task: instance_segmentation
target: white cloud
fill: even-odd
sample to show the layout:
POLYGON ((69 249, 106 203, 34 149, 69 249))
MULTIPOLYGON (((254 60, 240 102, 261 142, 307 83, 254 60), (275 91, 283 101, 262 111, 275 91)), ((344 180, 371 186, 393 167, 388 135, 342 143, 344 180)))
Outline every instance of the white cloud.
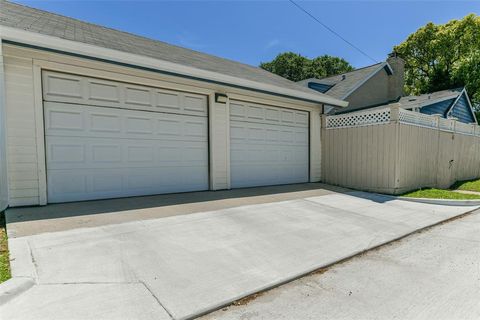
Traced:
POLYGON ((276 39, 273 39, 271 40, 266 44, 265 49, 269 49, 277 46, 280 45, 280 40, 276 39))

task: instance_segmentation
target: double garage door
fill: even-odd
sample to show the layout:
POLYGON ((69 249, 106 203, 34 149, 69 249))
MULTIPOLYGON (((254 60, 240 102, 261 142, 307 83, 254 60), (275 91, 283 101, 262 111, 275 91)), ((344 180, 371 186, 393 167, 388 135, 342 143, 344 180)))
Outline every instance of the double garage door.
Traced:
MULTIPOLYGON (((43 71, 43 88, 48 202, 52 203, 203 190, 209 190, 208 101, 204 95, 104 80, 88 77, 43 71)), ((231 175, 232 188, 308 181, 308 113, 231 101, 231 175)))

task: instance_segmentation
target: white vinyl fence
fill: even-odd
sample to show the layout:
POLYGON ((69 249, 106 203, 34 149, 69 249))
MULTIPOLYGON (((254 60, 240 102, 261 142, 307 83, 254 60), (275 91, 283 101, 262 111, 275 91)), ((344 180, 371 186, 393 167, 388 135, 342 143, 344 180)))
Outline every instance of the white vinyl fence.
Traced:
POLYGON ((478 178, 480 174, 480 127, 473 124, 466 124, 450 119, 445 119, 435 115, 427 115, 402 109, 396 103, 387 107, 333 116, 324 116, 322 124, 322 180, 327 183, 361 190, 392 194, 399 194, 412 190, 425 187, 447 188, 457 181, 478 178))

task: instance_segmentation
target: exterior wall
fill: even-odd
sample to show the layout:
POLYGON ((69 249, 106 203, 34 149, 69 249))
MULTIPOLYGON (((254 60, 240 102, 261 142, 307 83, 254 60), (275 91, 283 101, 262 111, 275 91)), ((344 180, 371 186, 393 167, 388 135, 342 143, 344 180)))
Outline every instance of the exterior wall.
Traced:
MULTIPOLYGON (((0 44, 0 212, 4 210, 8 205, 8 186, 7 167, 6 144, 6 131, 5 127, 6 125, 5 94, 4 67, 4 63, 3 59, 2 48, 0 44)), ((1 37, 0 40, 1 43, 1 37)))
POLYGON ((7 126, 7 151, 9 206, 42 205, 47 204, 46 189, 46 174, 43 117, 43 104, 41 90, 41 70, 49 70, 90 76, 100 78, 135 83, 143 85, 188 91, 208 95, 209 99, 209 130, 210 190, 230 189, 229 120, 229 104, 215 103, 215 92, 225 92, 230 98, 277 106, 309 111, 312 116, 310 122, 311 137, 310 152, 311 161, 310 165, 311 181, 318 181, 320 177, 320 164, 318 160, 321 154, 319 115, 322 105, 310 103, 261 93, 182 78, 100 62, 42 51, 3 44, 3 49, 5 68, 5 98, 7 126))
POLYGON ((389 120, 381 119, 377 120, 371 116, 372 110, 343 115, 344 126, 328 128, 326 121, 330 116, 325 116, 322 129, 323 157, 323 182, 362 190, 392 194, 399 194, 425 187, 447 188, 457 181, 474 179, 480 177, 480 127, 468 125, 452 120, 441 119, 437 116, 426 116, 406 111, 399 111, 399 107, 391 107, 389 120), (368 119, 368 123, 357 125, 345 116, 355 117, 359 119, 368 119))
POLYGON ((448 99, 450 100, 446 100, 439 102, 420 108, 420 112, 424 114, 430 114, 428 115, 439 114, 445 116, 448 109, 454 101, 456 99, 448 99))
POLYGON ((210 130, 209 134, 210 144, 210 155, 211 189, 216 190, 226 189, 230 188, 230 160, 229 143, 230 139, 229 120, 229 101, 225 104, 219 103, 215 103, 215 95, 212 95, 209 100, 211 100, 209 112, 210 130))
POLYGON ((476 121, 471 111, 467 98, 464 92, 461 97, 460 97, 452 108, 451 112, 449 113, 450 117, 458 118, 459 121, 466 123, 475 123, 476 121))
POLYGON ((362 107, 374 105, 391 101, 395 97, 390 97, 389 92, 389 79, 390 77, 385 70, 381 70, 362 85, 351 94, 345 100, 349 102, 349 106, 341 111, 343 112, 347 110, 352 111, 362 107))
POLYGON ((14 206, 35 204, 39 204, 39 177, 38 172, 36 128, 34 100, 33 75, 33 60, 21 58, 13 57, 7 55, 4 57, 5 69, 5 77, 7 133, 7 161, 9 182, 8 180, 9 205, 14 206))
POLYGON ((320 182, 322 175, 322 152, 321 129, 321 113, 313 111, 314 112, 310 112, 310 182, 320 182))

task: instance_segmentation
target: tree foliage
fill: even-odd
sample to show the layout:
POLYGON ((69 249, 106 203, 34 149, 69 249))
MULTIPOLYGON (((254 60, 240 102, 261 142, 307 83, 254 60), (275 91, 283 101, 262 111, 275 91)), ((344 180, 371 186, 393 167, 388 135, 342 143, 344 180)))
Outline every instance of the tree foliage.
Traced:
POLYGON ((480 104, 480 15, 470 14, 460 20, 453 20, 445 24, 438 25, 429 23, 419 29, 398 46, 394 47, 394 51, 405 60, 405 92, 413 94, 419 94, 457 87, 466 86, 468 92, 472 101, 478 108, 480 104))
POLYGON ((311 59, 292 52, 286 52, 278 55, 276 58, 269 62, 261 63, 259 67, 293 81, 298 81, 310 78, 321 78, 354 70, 353 68, 347 61, 342 58, 326 55, 321 56, 311 59))

